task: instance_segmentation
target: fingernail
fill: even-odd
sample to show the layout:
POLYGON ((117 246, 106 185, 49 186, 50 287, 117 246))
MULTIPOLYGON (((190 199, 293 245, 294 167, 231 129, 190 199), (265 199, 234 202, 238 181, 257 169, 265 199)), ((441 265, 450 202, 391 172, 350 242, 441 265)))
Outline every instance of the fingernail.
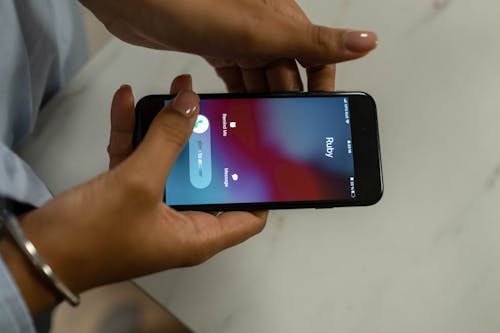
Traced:
POLYGON ((200 99, 198 95, 191 91, 182 91, 177 94, 172 103, 172 107, 177 111, 187 117, 189 117, 194 114, 198 107, 200 99))
POLYGON ((378 41, 378 37, 374 32, 366 31, 349 31, 344 34, 344 44, 346 48, 352 52, 365 52, 369 51, 373 49, 377 46, 378 41))

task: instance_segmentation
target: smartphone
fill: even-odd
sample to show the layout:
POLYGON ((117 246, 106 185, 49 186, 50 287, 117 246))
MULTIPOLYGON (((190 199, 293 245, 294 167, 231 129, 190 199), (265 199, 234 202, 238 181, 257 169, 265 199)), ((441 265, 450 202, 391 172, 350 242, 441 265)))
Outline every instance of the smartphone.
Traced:
MULTIPOLYGON (((188 143, 176 161, 165 186, 165 203, 178 210, 193 210, 212 211, 311 208, 324 208, 346 206, 362 206, 374 204, 380 200, 383 190, 376 106, 374 99, 366 93, 358 92, 326 93, 207 94, 200 94, 200 111, 188 143)), ((155 116, 175 95, 151 95, 143 98, 136 104, 136 124, 134 136, 134 146, 139 145, 155 116)))

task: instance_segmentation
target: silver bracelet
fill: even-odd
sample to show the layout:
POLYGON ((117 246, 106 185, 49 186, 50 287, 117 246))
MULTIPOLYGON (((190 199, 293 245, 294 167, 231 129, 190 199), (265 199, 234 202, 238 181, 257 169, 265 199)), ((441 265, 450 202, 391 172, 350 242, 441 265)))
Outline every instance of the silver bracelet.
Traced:
POLYGON ((35 247, 25 236, 21 228, 20 228, 18 220, 16 216, 5 210, 0 213, 0 222, 7 230, 22 251, 27 257, 37 270, 51 285, 51 286, 61 294, 65 300, 73 306, 79 305, 80 301, 79 296, 73 293, 55 274, 51 268, 39 255, 35 247))

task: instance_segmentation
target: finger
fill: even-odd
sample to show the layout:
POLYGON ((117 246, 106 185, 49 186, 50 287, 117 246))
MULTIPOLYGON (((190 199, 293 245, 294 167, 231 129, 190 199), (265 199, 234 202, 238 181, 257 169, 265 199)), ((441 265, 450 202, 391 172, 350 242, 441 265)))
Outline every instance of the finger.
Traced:
POLYGON ((307 74, 308 87, 308 91, 334 91, 335 87, 335 80, 336 68, 335 64, 330 64, 328 65, 313 66, 306 68, 307 74))
POLYGON ((193 91, 187 90, 183 90, 178 93, 174 99, 159 112, 151 124, 143 140, 131 157, 128 167, 137 171, 143 179, 141 179, 145 186, 159 193, 163 193, 165 183, 171 168, 190 137, 199 108, 199 97, 193 91))
POLYGON ((200 226, 198 230, 205 235, 212 235, 208 238, 202 237, 202 244, 198 244, 203 250, 201 259, 205 260, 217 253, 227 248, 238 244, 258 233, 264 228, 268 215, 268 211, 248 212, 225 212, 216 216, 210 216, 211 219, 215 219, 213 224, 205 221, 207 213, 192 211, 186 211, 181 213, 193 221, 197 221, 200 226))
POLYGON ((218 75, 224 82, 226 86, 228 92, 235 93, 240 92, 245 92, 246 90, 241 70, 235 61, 229 59, 214 57, 205 57, 205 59, 215 70, 218 75))
POLYGON ((178 76, 172 81, 170 90, 170 94, 174 95, 184 90, 189 91, 193 90, 192 89, 192 79, 191 75, 187 74, 183 74, 178 76))
POLYGON ((115 92, 111 107, 111 127, 109 144, 107 148, 108 154, 110 159, 109 166, 110 169, 114 167, 128 157, 132 151, 132 140, 135 122, 134 99, 132 92, 131 87, 127 85, 123 85, 115 92))
POLYGON ((265 69, 260 67, 256 68, 242 68, 241 70, 244 84, 247 92, 255 93, 260 92, 265 92, 269 91, 269 85, 268 83, 265 69))
POLYGON ((240 56, 250 58, 254 57, 277 58, 287 57, 299 59, 302 64, 322 64, 335 63, 355 59, 365 55, 376 47, 378 38, 375 33, 368 31, 362 31, 338 29, 317 25, 304 21, 298 22, 278 13, 268 13, 264 19, 259 20, 259 29, 255 29, 254 25, 245 26, 241 32, 246 40, 245 46, 234 50, 242 53, 240 56))
POLYGON ((246 89, 241 70, 238 66, 230 66, 232 67, 215 68, 216 72, 218 75, 224 82, 228 91, 232 93, 241 92, 246 92, 246 89))
POLYGON ((294 53, 296 53, 298 58, 303 64, 318 63, 322 64, 329 63, 337 63, 362 57, 374 49, 375 49, 378 43, 378 38, 375 32, 350 30, 335 29, 327 27, 315 25, 310 25, 304 30, 302 43, 303 48, 297 48, 294 53))
POLYGON ((270 90, 274 92, 277 91, 285 92, 292 91, 302 91, 303 87, 296 62, 292 59, 282 59, 269 65, 266 70, 266 76, 270 90))
POLYGON ((216 245, 218 247, 217 252, 240 243, 257 234, 262 231, 266 224, 268 213, 267 211, 261 211, 257 212, 226 212, 218 216, 221 232, 220 236, 216 245))

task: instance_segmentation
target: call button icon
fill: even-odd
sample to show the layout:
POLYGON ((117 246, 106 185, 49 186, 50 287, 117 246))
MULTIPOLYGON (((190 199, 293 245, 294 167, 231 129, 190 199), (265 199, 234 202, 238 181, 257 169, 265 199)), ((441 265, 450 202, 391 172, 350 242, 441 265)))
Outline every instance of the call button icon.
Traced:
POLYGON ((189 163, 189 172, 191 184, 196 188, 201 189, 208 187, 211 182, 212 178, 211 142, 209 123, 208 117, 199 114, 194 126, 192 135, 190 137, 188 145, 189 163))
POLYGON ((199 114, 195 123, 193 130, 194 133, 201 134, 207 131, 209 127, 209 122, 208 118, 203 115, 199 114))

